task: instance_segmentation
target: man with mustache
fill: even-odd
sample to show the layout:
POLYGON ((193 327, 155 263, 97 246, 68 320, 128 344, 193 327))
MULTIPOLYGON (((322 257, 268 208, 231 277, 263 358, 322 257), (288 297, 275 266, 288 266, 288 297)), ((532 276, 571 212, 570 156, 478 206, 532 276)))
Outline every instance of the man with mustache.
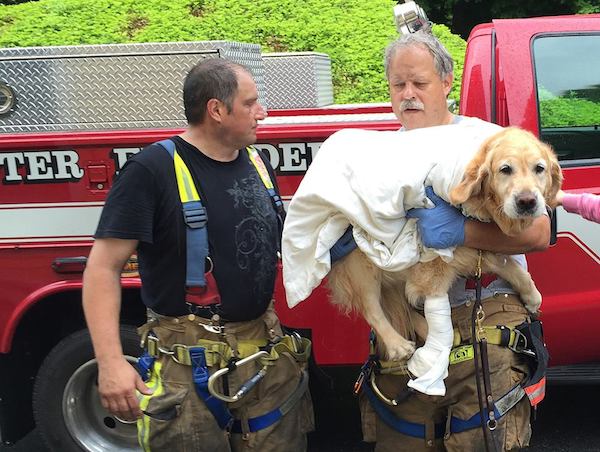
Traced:
MULTIPOLYGON (((388 398, 401 400, 396 407, 373 402, 362 391, 361 408, 364 441, 376 441, 376 451, 465 450, 485 450, 479 414, 474 362, 466 352, 467 359, 451 361, 445 383, 447 390, 445 397, 406 392, 408 376, 406 371, 376 375, 376 384, 388 398), (456 421, 473 420, 468 427, 465 421, 458 429, 456 421)), ((447 97, 451 90, 453 78, 453 60, 442 44, 427 29, 400 37, 386 48, 385 67, 393 110, 402 125, 400 132, 427 127, 466 123, 470 119, 452 114, 447 108, 447 97)), ((531 227, 516 237, 505 236, 495 224, 466 219, 461 212, 428 190, 428 196, 437 206, 432 209, 413 209, 408 216, 417 218, 423 245, 433 248, 463 246, 510 255, 526 267, 525 257, 521 253, 547 249, 550 237, 550 222, 547 216, 539 217, 531 227)), ((529 314, 508 283, 490 276, 491 283, 485 280, 481 298, 487 325, 513 327, 529 320, 529 314)), ((488 349, 493 398, 498 400, 527 377, 530 371, 525 355, 514 352, 505 346, 489 344, 488 349)), ((492 435, 498 450, 518 449, 528 446, 531 434, 529 397, 523 397, 501 417, 492 435)), ((463 347, 471 343, 471 313, 475 297, 473 282, 460 277, 449 293, 454 328, 461 336, 463 347)), ((331 250, 332 263, 342 258, 356 246, 350 228, 331 250)), ((418 337, 420 346, 426 337, 418 337)), ((415 149, 401 152, 419 152, 415 149)))

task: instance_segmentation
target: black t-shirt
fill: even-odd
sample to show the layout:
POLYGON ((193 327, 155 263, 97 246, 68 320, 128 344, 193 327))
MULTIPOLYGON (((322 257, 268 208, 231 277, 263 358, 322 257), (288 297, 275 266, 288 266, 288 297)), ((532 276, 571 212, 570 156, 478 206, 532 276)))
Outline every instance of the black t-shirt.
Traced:
MULTIPOLYGON (((214 263, 214 274, 220 294, 223 317, 231 321, 253 320, 263 314, 272 297, 277 270, 277 254, 280 235, 276 213, 269 195, 246 151, 241 149, 235 161, 221 162, 213 160, 179 137, 174 137, 177 151, 189 168, 207 213, 207 222, 210 256, 214 263)), ((138 252, 139 269, 142 282, 142 298, 145 304, 159 314, 171 316, 186 315, 189 311, 184 301, 186 268, 186 230, 174 170, 173 160, 166 150, 158 145, 150 145, 129 160, 119 173, 107 198, 95 236, 99 238, 135 239, 139 241, 138 252)), ((261 154, 274 183, 275 179, 267 159, 261 154)))

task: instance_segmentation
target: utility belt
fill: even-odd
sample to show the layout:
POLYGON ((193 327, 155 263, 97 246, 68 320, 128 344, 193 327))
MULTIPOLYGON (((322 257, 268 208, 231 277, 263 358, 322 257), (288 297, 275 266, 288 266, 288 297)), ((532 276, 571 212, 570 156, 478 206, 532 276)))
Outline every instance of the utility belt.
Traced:
MULTIPOLYGON (((297 387, 280 406, 262 415, 242 421, 233 417, 226 404, 241 401, 263 378, 283 353, 288 354, 301 364, 307 362, 311 349, 311 341, 296 334, 277 336, 272 334, 270 339, 236 339, 234 326, 231 332, 227 332, 228 324, 209 322, 202 319, 186 317, 176 318, 161 316, 152 313, 152 319, 138 330, 142 338, 142 346, 146 350, 138 360, 138 371, 145 382, 150 378, 156 360, 162 358, 171 359, 179 365, 190 366, 190 370, 197 394, 204 402, 221 428, 234 433, 246 433, 261 430, 273 424, 294 407, 308 389, 308 373, 303 369, 297 387), (219 334, 224 340, 198 339, 192 345, 177 343, 163 344, 152 329, 164 321, 175 323, 186 322, 184 328, 202 328, 211 333, 219 334), (261 368, 238 388, 233 395, 218 390, 219 386, 226 388, 227 384, 220 385, 219 381, 235 370, 251 363, 259 364, 261 368)), ((229 325, 244 325, 244 321, 229 325)))
POLYGON ((146 354, 153 359, 166 355, 179 364, 191 366, 193 362, 190 351, 198 347, 203 348, 207 367, 216 367, 220 369, 230 366, 234 362, 253 357, 263 366, 269 366, 280 357, 281 353, 289 353, 297 362, 307 362, 311 349, 311 341, 296 334, 280 337, 274 342, 265 339, 249 340, 238 340, 236 352, 227 342, 199 339, 195 345, 174 344, 170 347, 161 346, 158 338, 150 332, 145 341, 146 354))
MULTIPOLYGON (((493 409, 496 422, 502 417, 524 397, 528 397, 530 403, 534 408, 544 397, 546 380, 545 376, 548 360, 548 353, 544 346, 541 322, 536 320, 529 322, 525 322, 515 327, 499 326, 483 326, 480 334, 485 334, 488 344, 509 348, 512 352, 528 355, 529 374, 528 378, 515 386, 493 402, 493 409)), ((393 398, 387 397, 379 388, 376 381, 376 375, 410 375, 405 361, 380 361, 375 351, 376 341, 375 334, 371 332, 369 357, 361 369, 354 387, 355 395, 362 391, 379 417, 389 426, 402 434, 419 438, 425 438, 425 425, 411 422, 399 418, 389 407, 398 406, 415 392, 410 388, 406 388, 393 398)), ((480 412, 476 412, 470 419, 463 419, 453 416, 447 422, 435 425, 435 437, 440 438, 448 433, 458 433, 483 426, 480 412)), ((474 359, 474 347, 470 337, 467 344, 462 340, 459 331, 455 328, 453 348, 450 353, 450 366, 474 359)))

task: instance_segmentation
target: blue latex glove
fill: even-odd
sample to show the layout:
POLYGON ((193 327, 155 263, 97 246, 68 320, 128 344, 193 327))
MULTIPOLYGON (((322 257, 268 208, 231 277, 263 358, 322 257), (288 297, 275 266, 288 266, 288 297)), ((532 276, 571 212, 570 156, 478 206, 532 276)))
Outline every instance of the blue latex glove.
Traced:
POLYGON ((435 194, 432 187, 428 186, 425 190, 427 197, 435 204, 435 208, 415 208, 408 211, 406 216, 409 218, 418 218, 417 225, 423 245, 430 248, 439 249, 463 245, 465 238, 465 231, 464 233, 466 219, 460 211, 435 194))
POLYGON ((330 250, 331 265, 333 264, 347 255, 352 251, 358 247, 353 237, 353 227, 350 225, 343 234, 333 246, 330 250))

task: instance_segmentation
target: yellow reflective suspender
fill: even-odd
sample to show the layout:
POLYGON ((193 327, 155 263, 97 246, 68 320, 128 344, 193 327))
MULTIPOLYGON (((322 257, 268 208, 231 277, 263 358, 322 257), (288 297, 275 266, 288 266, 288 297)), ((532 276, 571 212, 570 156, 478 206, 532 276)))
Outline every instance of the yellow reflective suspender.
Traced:
MULTIPOLYGON (((208 305, 221 303, 212 273, 205 274, 205 260, 209 254, 207 231, 206 225, 207 219, 206 209, 202 204, 199 193, 189 169, 177 151, 174 142, 169 139, 158 143, 170 154, 173 160, 177 186, 186 225, 187 248, 186 267, 186 301, 193 304, 208 305)), ((282 230, 284 213, 282 201, 275 189, 273 182, 265 165, 257 150, 250 146, 246 148, 250 161, 256 170, 272 201, 276 213, 280 234, 282 230)))
POLYGON ((200 201, 200 197, 188 168, 185 163, 176 150, 175 150, 173 158, 176 177, 179 195, 182 203, 190 201, 200 201))
POLYGON ((271 179, 267 169, 261 157, 259 156, 257 151, 252 147, 246 147, 251 162, 255 168, 259 175, 265 187, 269 190, 274 190, 274 186, 271 179))
MULTIPOLYGON (((176 149, 173 157, 179 195, 182 202, 195 201, 200 201, 200 197, 188 168, 176 149)), ((257 172, 263 184, 272 197, 271 190, 274 190, 274 185, 267 169, 262 159, 254 147, 247 147, 246 149, 250 160, 257 172)))

